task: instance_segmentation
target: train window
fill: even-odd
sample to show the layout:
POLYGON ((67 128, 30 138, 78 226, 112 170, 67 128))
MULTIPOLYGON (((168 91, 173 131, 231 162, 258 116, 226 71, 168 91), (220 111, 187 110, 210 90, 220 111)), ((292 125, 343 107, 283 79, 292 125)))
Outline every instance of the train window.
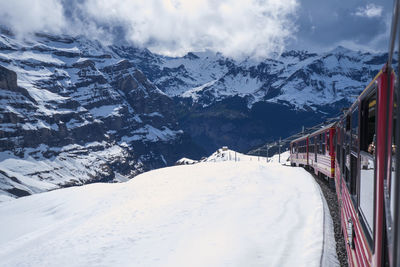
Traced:
MULTIPOLYGON (((358 175, 359 171, 358 162, 358 118, 359 116, 358 107, 355 107, 351 114, 351 128, 349 132, 350 142, 349 146, 350 152, 350 169, 349 186, 350 194, 356 195, 356 191, 358 175)), ((354 202, 358 201, 357 200, 356 196, 354 196, 353 201, 354 202)))
POLYGON ((346 116, 346 129, 345 127, 346 132, 349 131, 350 131, 350 116, 348 116, 350 115, 346 116))
POLYGON ((322 143, 321 150, 323 151, 321 151, 323 155, 325 154, 326 150, 326 135, 324 132, 322 135, 322 143))
POLYGON ((330 147, 330 136, 329 132, 327 132, 326 137, 326 148, 329 153, 330 147))
POLYGON ((351 146, 353 151, 358 151, 358 131, 359 119, 359 115, 358 108, 354 108, 356 109, 352 112, 351 121, 351 146))
POLYGON ((359 182, 359 211, 364 231, 371 247, 372 243, 374 220, 374 212, 375 180, 375 161, 374 157, 375 151, 375 134, 376 112, 375 114, 376 106, 376 93, 375 93, 361 103, 360 134, 360 162, 361 168, 359 182))
POLYGON ((341 168, 342 176, 345 180, 346 178, 345 173, 346 165, 345 167, 346 162, 346 158, 345 151, 346 153, 345 146, 345 134, 343 126, 344 126, 344 122, 343 120, 341 127, 341 143, 340 141, 341 150, 340 155, 341 153, 341 168))

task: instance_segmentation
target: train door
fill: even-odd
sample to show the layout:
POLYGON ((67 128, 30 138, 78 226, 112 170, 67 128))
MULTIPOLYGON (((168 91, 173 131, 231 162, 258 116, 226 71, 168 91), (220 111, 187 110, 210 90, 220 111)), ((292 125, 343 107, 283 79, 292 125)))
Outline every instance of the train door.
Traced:
POLYGON ((345 181, 345 145, 344 138, 345 140, 344 133, 344 124, 345 126, 344 119, 343 119, 340 124, 340 162, 340 169, 341 173, 340 178, 341 176, 341 182, 344 181, 345 181))
POLYGON ((360 106, 361 111, 360 116, 360 163, 361 167, 360 174, 358 181, 358 211, 362 228, 363 228, 370 250, 373 251, 374 241, 373 242, 374 235, 375 201, 374 197, 376 188, 375 182, 376 178, 375 164, 376 138, 376 90, 373 90, 373 92, 362 100, 360 106))
POLYGON ((345 162, 344 167, 344 179, 346 183, 348 186, 349 188, 350 178, 350 124, 350 115, 347 115, 345 119, 344 132, 344 150, 345 152, 344 157, 345 162))
POLYGON ((316 164, 317 162, 317 157, 319 146, 319 140, 318 135, 316 136, 314 136, 315 147, 314 150, 315 154, 314 152, 315 159, 316 164))

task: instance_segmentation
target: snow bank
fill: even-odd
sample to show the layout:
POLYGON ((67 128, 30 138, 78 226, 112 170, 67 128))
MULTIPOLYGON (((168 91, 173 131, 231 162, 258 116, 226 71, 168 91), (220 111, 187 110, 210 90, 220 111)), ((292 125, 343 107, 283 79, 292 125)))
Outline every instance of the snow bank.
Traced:
POLYGON ((242 160, 238 162, 231 161, 209 162, 160 169, 140 175, 126 183, 112 184, 95 184, 58 190, 0 203, 0 266, 320 266, 324 237, 324 207, 319 190, 310 174, 302 169, 263 162, 242 160))
POLYGON ((256 156, 252 156, 240 153, 233 150, 226 149, 226 150, 222 149, 218 149, 217 151, 212 154, 212 155, 202 161, 209 162, 232 161, 237 161, 235 162, 244 161, 253 161, 273 163, 279 163, 285 165, 290 165, 290 162, 288 160, 290 156, 290 152, 288 151, 282 152, 280 155, 280 162, 279 159, 279 154, 276 154, 270 157, 256 156))
POLYGON ((188 158, 183 157, 185 158, 182 158, 175 163, 175 165, 189 165, 194 164, 199 162, 197 160, 193 160, 188 158))

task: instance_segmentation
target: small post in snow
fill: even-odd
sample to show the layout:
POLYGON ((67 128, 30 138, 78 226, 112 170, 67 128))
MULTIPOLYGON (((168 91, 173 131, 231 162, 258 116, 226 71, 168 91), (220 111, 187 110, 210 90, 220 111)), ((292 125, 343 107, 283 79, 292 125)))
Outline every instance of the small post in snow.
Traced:
POLYGON ((278 145, 279 149, 279 162, 280 164, 280 160, 281 146, 281 138, 280 136, 278 145))
POLYGON ((237 160, 237 154, 235 150, 235 163, 237 160))
POLYGON ((269 158, 268 154, 269 146, 267 144, 267 162, 269 162, 269 158))

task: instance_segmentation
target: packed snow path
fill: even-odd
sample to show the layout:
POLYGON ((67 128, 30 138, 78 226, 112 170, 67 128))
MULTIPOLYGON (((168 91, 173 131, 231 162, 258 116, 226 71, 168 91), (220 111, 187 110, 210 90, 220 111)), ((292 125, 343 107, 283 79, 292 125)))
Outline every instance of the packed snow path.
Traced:
POLYGON ((253 160, 236 162, 206 162, 190 165, 173 167, 156 170, 138 176, 129 182, 117 184, 95 184, 58 190, 0 203, 0 266, 320 266, 324 240, 324 206, 318 186, 307 172, 300 168, 285 167, 279 164, 253 160))

